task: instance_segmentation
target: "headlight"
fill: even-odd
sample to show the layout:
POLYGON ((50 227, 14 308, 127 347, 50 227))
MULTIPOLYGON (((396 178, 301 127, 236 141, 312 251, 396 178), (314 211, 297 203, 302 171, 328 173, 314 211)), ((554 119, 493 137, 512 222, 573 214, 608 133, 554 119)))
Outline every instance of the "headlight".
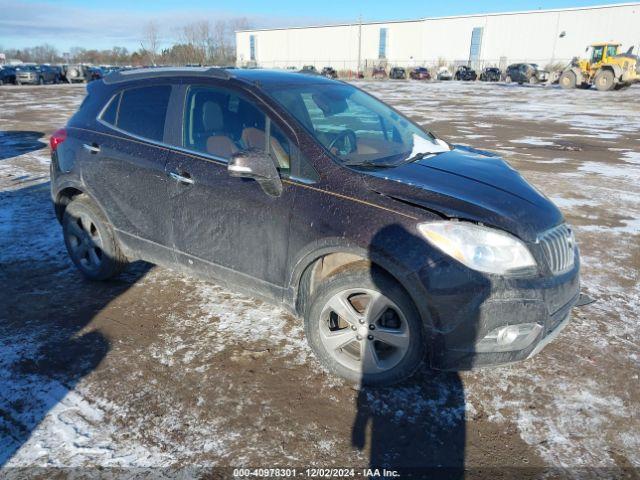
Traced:
POLYGON ((503 231, 466 222, 450 221, 436 222, 419 224, 417 228, 428 241, 448 255, 459 261, 468 267, 483 272, 497 274, 522 273, 530 273, 535 270, 536 264, 534 259, 525 244, 515 237, 503 231))

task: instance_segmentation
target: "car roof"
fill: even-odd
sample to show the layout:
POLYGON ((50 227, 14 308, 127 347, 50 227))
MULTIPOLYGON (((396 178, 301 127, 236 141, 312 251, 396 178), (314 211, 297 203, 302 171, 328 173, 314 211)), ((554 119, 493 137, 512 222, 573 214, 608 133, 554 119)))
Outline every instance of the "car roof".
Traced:
POLYGON ((244 69, 213 67, 149 67, 117 71, 104 77, 103 81, 107 84, 114 84, 138 80, 158 78, 201 77, 228 80, 233 79, 266 86, 283 84, 292 85, 331 83, 336 81, 320 76, 310 76, 292 71, 282 70, 248 69, 244 69))

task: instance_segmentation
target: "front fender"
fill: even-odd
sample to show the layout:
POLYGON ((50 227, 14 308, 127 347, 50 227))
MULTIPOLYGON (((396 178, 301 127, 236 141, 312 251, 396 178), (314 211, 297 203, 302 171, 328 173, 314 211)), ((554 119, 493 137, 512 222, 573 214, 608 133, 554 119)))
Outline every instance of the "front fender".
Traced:
MULTIPOLYGON (((354 254, 374 264, 385 271, 399 283, 405 289, 412 299, 421 317, 428 327, 432 325, 430 313, 426 302, 427 294, 424 284, 420 281, 420 272, 426 263, 434 265, 438 262, 440 255, 436 254, 437 260, 429 254, 417 262, 408 257, 400 259, 394 254, 386 252, 384 248, 364 248, 359 245, 351 243, 347 239, 338 237, 328 237, 311 243, 301 250, 295 259, 291 263, 285 287, 284 300, 291 310, 295 312, 300 293, 300 286, 304 272, 318 259, 331 253, 343 253, 354 254)), ((432 250, 424 240, 419 240, 426 250, 432 250)))
POLYGON ((585 82, 585 78, 583 76, 582 71, 580 68, 576 67, 572 67, 570 70, 575 74, 576 78, 576 85, 578 86, 583 83, 585 82))

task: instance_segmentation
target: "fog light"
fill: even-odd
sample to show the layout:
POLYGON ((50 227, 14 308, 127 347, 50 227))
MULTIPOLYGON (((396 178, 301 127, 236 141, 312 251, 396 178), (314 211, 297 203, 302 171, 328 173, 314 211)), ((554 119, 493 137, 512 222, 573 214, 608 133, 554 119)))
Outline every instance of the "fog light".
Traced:
POLYGON ((491 331, 482 339, 476 343, 475 351, 479 352, 504 352, 521 350, 529 346, 535 340, 542 329, 542 326, 536 323, 524 323, 526 324, 509 325, 496 328, 491 331))

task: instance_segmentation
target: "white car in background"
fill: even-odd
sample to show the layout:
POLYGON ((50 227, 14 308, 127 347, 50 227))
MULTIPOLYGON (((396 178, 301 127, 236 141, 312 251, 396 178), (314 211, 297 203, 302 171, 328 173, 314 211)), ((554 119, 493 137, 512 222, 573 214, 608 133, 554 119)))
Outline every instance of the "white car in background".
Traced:
POLYGON ((440 80, 450 80, 452 79, 452 75, 448 68, 443 66, 444 67, 440 67, 437 73, 437 79, 440 80))

